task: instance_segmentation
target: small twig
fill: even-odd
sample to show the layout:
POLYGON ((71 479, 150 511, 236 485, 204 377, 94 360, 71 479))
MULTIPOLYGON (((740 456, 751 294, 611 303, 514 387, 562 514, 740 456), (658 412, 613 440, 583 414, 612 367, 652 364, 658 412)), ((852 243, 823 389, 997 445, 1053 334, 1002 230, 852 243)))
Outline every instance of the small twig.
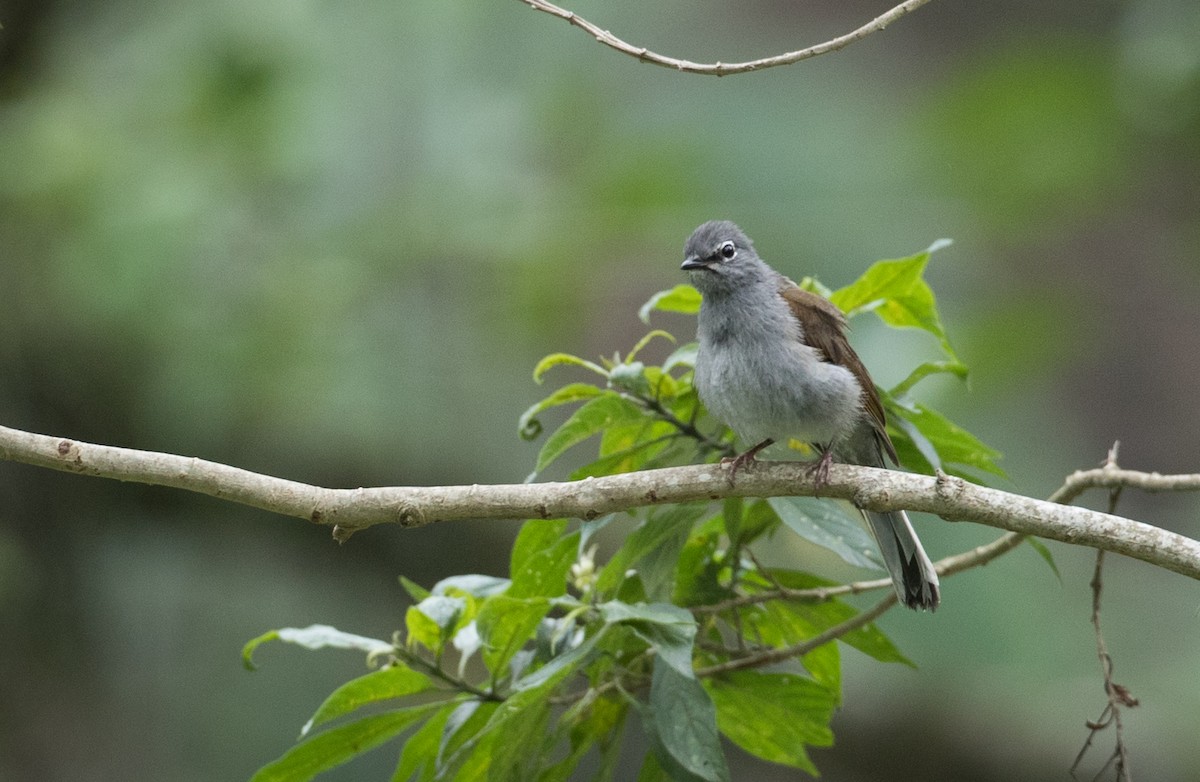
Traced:
POLYGON ((885 28, 894 21, 926 4, 930 0, 907 0, 850 33, 813 46, 783 54, 740 63, 717 63, 705 64, 665 56, 627 42, 572 12, 544 0, 519 0, 534 9, 560 18, 592 35, 598 42, 641 61, 680 71, 705 75, 721 76, 754 71, 789 64, 839 50, 885 28))
POLYGON ((504 698, 493 691, 484 690, 448 673, 437 664, 431 662, 409 651, 401 646, 396 646, 393 653, 411 667, 418 668, 453 688, 475 696, 482 700, 488 701, 503 702, 504 698))
MULTIPOLYGON (((1103 588, 1103 568, 1105 552, 1098 548, 1090 586, 1093 594, 1091 619, 1094 629, 1098 657, 1101 667, 1105 692, 1108 701, 1098 720, 1088 722, 1089 734, 1070 769, 1072 777, 1090 747, 1096 734, 1111 724, 1115 729, 1115 746, 1113 752, 1098 774, 1096 779, 1115 762, 1116 777, 1123 782, 1131 782, 1128 751, 1124 738, 1121 707, 1135 708, 1139 703, 1127 689, 1113 680, 1113 662, 1106 645, 1101 625, 1101 599, 1103 588)), ((1114 514, 1124 485, 1117 484, 1109 490, 1108 513, 1114 514)), ((1110 450, 1102 471, 1117 471, 1118 441, 1110 450)))
POLYGON ((823 645, 839 638, 870 623, 897 604, 897 595, 891 591, 886 597, 872 607, 835 626, 831 627, 811 638, 793 645, 733 659, 720 663, 696 669, 694 674, 698 677, 711 676, 732 671, 769 665, 803 655, 823 645))
MULTIPOLYGON (((801 589, 789 588, 776 583, 773 589, 742 595, 712 604, 691 607, 694 614, 708 614, 719 613, 728 609, 753 605, 780 599, 797 602, 820 603, 846 595, 851 595, 893 587, 893 581, 889 578, 853 582, 834 586, 801 589)), ((972 568, 982 566, 1017 547, 1024 541, 1026 536, 1018 533, 1009 533, 992 542, 959 554, 944 558, 934 563, 936 571, 940 577, 950 576, 972 568)))
POLYGON ((719 441, 706 435, 695 426, 695 419, 686 422, 680 419, 662 405, 661 401, 656 398, 635 394, 629 396, 659 418, 675 427, 682 434, 695 440, 704 451, 714 451, 724 456, 730 456, 735 455, 736 451, 730 444, 719 441))

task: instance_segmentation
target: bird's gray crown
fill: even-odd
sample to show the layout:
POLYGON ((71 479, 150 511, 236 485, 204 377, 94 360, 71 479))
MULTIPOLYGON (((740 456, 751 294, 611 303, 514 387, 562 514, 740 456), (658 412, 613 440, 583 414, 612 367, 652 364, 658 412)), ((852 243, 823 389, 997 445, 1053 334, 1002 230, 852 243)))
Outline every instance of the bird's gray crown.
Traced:
POLYGON ((685 258, 696 258, 702 260, 711 258, 725 241, 732 241, 739 250, 753 250, 753 243, 737 225, 727 220, 715 220, 704 223, 692 233, 685 246, 685 258))

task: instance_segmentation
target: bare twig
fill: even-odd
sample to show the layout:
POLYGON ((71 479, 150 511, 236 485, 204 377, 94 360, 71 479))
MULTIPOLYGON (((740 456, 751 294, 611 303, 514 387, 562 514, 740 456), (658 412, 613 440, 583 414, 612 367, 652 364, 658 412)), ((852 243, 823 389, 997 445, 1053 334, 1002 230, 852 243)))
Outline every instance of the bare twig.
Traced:
POLYGON ((665 56, 627 42, 572 12, 544 0, 519 0, 536 10, 556 16, 585 31, 602 44, 641 61, 689 73, 720 76, 749 72, 793 63, 839 50, 874 33, 882 30, 894 21, 926 4, 930 0, 907 0, 853 31, 828 41, 796 51, 746 62, 704 64, 665 56))
MULTIPOLYGON (((883 589, 893 589, 893 582, 889 577, 824 587, 795 589, 776 584, 774 589, 742 595, 709 605, 695 606, 690 609, 697 614, 719 613, 732 608, 741 607, 782 599, 798 602, 819 603, 838 597, 883 589)), ((968 551, 939 560, 934 565, 939 576, 947 577, 971 568, 981 566, 1019 546, 1027 536, 1016 533, 1009 533, 988 544, 982 545, 968 551)))
MULTIPOLYGON (((720 465, 698 465, 657 469, 570 482, 528 484, 330 489, 268 476, 197 458, 92 444, 0 427, 0 458, 69 472, 185 489, 330 526, 336 539, 343 540, 358 530, 380 523, 396 523, 406 527, 465 519, 578 518, 590 520, 609 513, 650 505, 725 498, 814 495, 815 488, 806 462, 761 462, 742 469, 732 485, 728 469, 720 465)), ((968 521, 1123 554, 1200 580, 1200 541, 1143 523, 1087 509, 1056 504, 980 486, 947 475, 927 476, 835 463, 821 495, 847 500, 864 509, 879 511, 904 509, 932 513, 950 521, 968 521)), ((1200 476, 1183 476, 1171 483, 1200 486, 1200 476)), ((1130 485, 1142 485, 1145 474, 1131 473, 1130 485)))
POLYGON ((773 664, 804 655, 818 647, 837 639, 868 624, 896 605, 898 601, 895 592, 890 592, 887 596, 870 608, 837 625, 833 626, 813 637, 794 645, 739 657, 720 663, 696 669, 694 674, 698 677, 718 675, 722 673, 749 668, 755 668, 773 664))
MULTIPOLYGON (((1100 773, 1115 763, 1116 778, 1122 782, 1131 782, 1128 751, 1124 738, 1121 709, 1136 707, 1138 702, 1127 689, 1113 680, 1113 661, 1108 652, 1101 626, 1101 598, 1103 587, 1104 550, 1098 550, 1092 578, 1090 584, 1093 594, 1091 619, 1094 629, 1098 656, 1101 667, 1107 703, 1098 720, 1088 722, 1089 734, 1070 770, 1072 777, 1090 747, 1097 733, 1112 724, 1115 729, 1115 744, 1113 752, 1105 764, 1100 773)), ((1102 470, 1118 470, 1117 461, 1118 443, 1114 443, 1102 470)), ((1115 485, 1110 490, 1108 509, 1111 514, 1115 511, 1123 486, 1115 485)))

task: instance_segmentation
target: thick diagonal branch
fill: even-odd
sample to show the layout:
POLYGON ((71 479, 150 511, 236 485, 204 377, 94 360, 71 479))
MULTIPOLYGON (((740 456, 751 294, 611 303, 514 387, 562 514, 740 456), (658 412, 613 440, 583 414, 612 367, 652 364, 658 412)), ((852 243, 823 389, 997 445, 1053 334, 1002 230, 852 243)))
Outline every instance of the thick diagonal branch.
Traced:
MULTIPOLYGON (((728 469, 717 464, 656 469, 570 482, 520 484, 329 489, 269 476, 197 458, 92 444, 0 427, 0 458, 85 475, 185 489, 334 527, 340 540, 357 530, 385 522, 411 526, 454 520, 575 517, 587 520, 647 505, 719 499, 730 496, 755 497, 814 495, 814 487, 804 462, 754 463, 738 473, 736 483, 730 483, 728 469)), ((865 509, 880 511, 903 509, 931 513, 951 521, 970 521, 1012 531, 1120 553, 1200 580, 1200 542, 1151 525, 1087 509, 1057 504, 979 486, 948 476, 931 477, 857 466, 834 465, 820 495, 848 500, 865 509)), ((1153 489, 1155 482, 1200 484, 1199 476, 1136 476, 1142 488, 1153 489)))

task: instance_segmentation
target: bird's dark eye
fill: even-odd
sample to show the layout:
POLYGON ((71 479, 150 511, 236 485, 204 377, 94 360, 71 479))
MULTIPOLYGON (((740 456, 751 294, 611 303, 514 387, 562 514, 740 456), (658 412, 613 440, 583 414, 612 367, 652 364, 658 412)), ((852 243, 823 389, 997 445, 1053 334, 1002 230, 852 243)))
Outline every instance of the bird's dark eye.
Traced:
POLYGON ((736 245, 731 241, 726 241, 719 246, 718 251, 719 253, 724 259, 729 260, 733 259, 737 253, 736 245))

